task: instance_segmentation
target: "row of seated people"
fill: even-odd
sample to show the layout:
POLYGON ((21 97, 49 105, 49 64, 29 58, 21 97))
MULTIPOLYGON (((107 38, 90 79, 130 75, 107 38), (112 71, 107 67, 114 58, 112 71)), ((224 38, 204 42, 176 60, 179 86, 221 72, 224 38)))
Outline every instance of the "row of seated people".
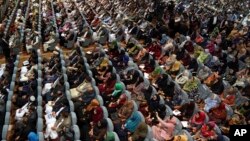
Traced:
MULTIPOLYGON (((159 49, 160 51, 157 51, 159 54, 157 54, 159 58, 160 55, 161 54, 161 49, 159 49), (159 52, 160 52, 160 53, 159 52)), ((152 67, 155 67, 152 65, 152 67, 151 67, 151 72, 152 72, 152 70, 154 70, 154 68, 152 68, 152 67)), ((177 70, 178 70, 178 65, 180 66, 180 63, 176 65, 177 66, 177 70)), ((172 71, 176 71, 176 68, 173 68, 172 71)), ((152 50, 154 50, 155 51, 155 49, 153 47, 156 47, 153 45, 152 50)), ((176 58, 173 56, 173 61, 176 58)), ((214 96, 216 97, 215 95, 210 96, 213 98, 214 96)), ((150 62, 154 62, 154 61, 150 60, 150 62)), ((220 107, 222 108, 224 107, 225 110, 225 106, 220 107)), ((189 91, 188 89, 190 88, 185 89, 189 91)), ((176 75, 175 73, 173 76, 176 75)), ((158 46, 158 48, 161 48, 158 46)), ((183 60, 185 60, 184 58, 183 60)), ((169 67, 168 67, 169 70, 169 67)), ((225 115, 224 118, 225 118, 225 115)), ((177 73, 177 74, 179 74, 177 73)), ((164 41, 163 41, 164 42, 164 41)), ((171 44, 171 43, 170 44, 171 44)), ((156 46, 157 47, 157 46, 156 46)), ((168 49, 168 48, 167 48, 168 49)), ((139 57, 138 58, 139 58, 139 57)), ((167 57, 166 58, 167 58, 167 57)), ((172 59, 172 58, 171 58, 172 59)), ((216 59, 216 58, 215 59, 216 59)), ((164 61, 163 61, 164 62, 164 61)), ((188 63, 187 63, 188 64, 188 63)), ((195 67, 195 66, 194 66, 195 67)), ((196 67, 197 67, 197 66, 196 67)), ((196 68, 197 69, 197 68, 196 68)), ((216 92, 217 93, 217 92, 216 92)))

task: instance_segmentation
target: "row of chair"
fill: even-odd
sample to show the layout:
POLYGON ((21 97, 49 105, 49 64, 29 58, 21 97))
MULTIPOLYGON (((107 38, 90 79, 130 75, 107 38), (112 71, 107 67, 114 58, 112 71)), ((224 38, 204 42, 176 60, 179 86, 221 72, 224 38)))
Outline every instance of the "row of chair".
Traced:
POLYGON ((64 51, 60 50, 60 56, 62 68, 63 72, 62 70, 64 82, 65 92, 63 93, 65 93, 69 103, 70 109, 71 114, 70 112, 70 114, 72 122, 72 125, 74 133, 74 140, 78 141, 79 139, 80 141, 80 132, 79 128, 77 124, 77 120, 76 115, 74 111, 74 105, 71 99, 70 90, 69 92, 70 88, 68 81, 68 78, 66 72, 66 68, 64 59, 63 52, 64 51))
POLYGON ((56 34, 56 40, 58 43, 59 39, 59 32, 58 27, 56 21, 56 16, 53 4, 55 2, 52 0, 51 3, 52 13, 54 21, 55 30, 56 34))
POLYGON ((6 104, 5 122, 2 130, 2 141, 6 141, 7 139, 7 135, 9 130, 11 114, 12 103, 11 101, 13 94, 15 86, 16 79, 16 75, 18 70, 18 66, 20 58, 20 55, 17 55, 16 59, 14 63, 14 68, 11 80, 10 87, 8 94, 8 98, 6 104))

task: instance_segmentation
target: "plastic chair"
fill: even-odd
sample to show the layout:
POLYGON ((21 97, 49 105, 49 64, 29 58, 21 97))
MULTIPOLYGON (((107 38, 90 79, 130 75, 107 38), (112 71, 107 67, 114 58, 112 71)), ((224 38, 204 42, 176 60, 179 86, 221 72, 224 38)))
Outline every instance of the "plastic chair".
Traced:
POLYGON ((77 125, 73 125, 74 136, 74 140, 80 140, 80 131, 78 126, 77 125))
POLYGON ((106 130, 112 132, 114 130, 114 126, 112 120, 110 118, 106 118, 108 125, 108 130, 106 130))
POLYGON ((42 118, 38 118, 37 121, 37 132, 43 132, 43 119, 42 118))
POLYGON ((76 112, 72 112, 70 113, 71 115, 72 125, 77 125, 77 117, 75 113, 76 112))
POLYGON ((5 120, 4 124, 7 125, 9 125, 10 121, 10 112, 6 112, 5 115, 5 120))
POLYGON ((11 101, 13 95, 13 91, 9 91, 8 96, 8 101, 11 101))
POLYGON ((100 94, 99 90, 97 86, 93 86, 94 90, 96 95, 99 95, 100 94))
POLYGON ((101 107, 102 105, 103 107, 104 101, 103 103, 103 99, 100 95, 96 95, 96 99, 97 99, 101 107))
POLYGON ((66 80, 65 82, 64 86, 65 84, 65 89, 68 90, 70 89, 70 86, 68 82, 66 80))
POLYGON ((228 137, 224 135, 223 134, 224 141, 230 141, 229 137, 228 137))
POLYGON ((6 104, 6 112, 10 112, 11 110, 11 105, 12 105, 11 101, 7 101, 6 104))
POLYGON ((113 132, 115 139, 115 141, 120 141, 119 137, 116 132, 113 132))
POLYGON ((2 140, 6 140, 7 138, 8 131, 9 125, 4 125, 2 129, 2 140))
POLYGON ((43 118, 43 111, 42 106, 37 106, 37 114, 38 118, 43 118))
POLYGON ((64 82, 67 82, 68 81, 68 77, 67 74, 63 74, 64 80, 64 82))
POLYGON ((152 129, 148 124, 148 129, 146 137, 144 141, 151 141, 153 137, 152 129))
POLYGON ((174 114, 173 113, 173 112, 171 108, 167 105, 165 105, 166 107, 166 116, 168 116, 168 117, 174 114))
POLYGON ((101 106, 101 108, 103 111, 103 116, 104 118, 108 118, 109 115, 108 112, 107 108, 105 106, 101 106))
POLYGON ((38 132, 38 135, 39 141, 44 141, 44 136, 43 132, 38 132))
POLYGON ((137 103, 133 100, 130 101, 132 101, 134 106, 133 110, 134 112, 138 111, 138 107, 137 103))
POLYGON ((74 104, 70 99, 69 101, 70 111, 73 112, 74 112, 74 104))
POLYGON ((125 90, 125 94, 128 100, 131 100, 131 92, 130 92, 127 90, 125 90))
POLYGON ((138 113, 141 118, 141 121, 144 122, 145 122, 145 120, 144 116, 140 111, 136 111, 136 113, 138 113))

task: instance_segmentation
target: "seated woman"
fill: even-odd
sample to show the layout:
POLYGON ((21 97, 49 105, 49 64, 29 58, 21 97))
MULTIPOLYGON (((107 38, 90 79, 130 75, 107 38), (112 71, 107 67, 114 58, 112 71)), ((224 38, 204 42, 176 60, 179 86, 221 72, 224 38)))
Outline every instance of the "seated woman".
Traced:
POLYGON ((182 66, 181 62, 179 61, 175 61, 171 66, 169 69, 169 70, 166 71, 174 78, 178 75, 182 66))
POLYGON ((142 90, 145 86, 143 77, 139 77, 138 81, 134 84, 129 85, 128 84, 127 89, 132 92, 132 99, 141 100, 145 98, 143 98, 144 96, 142 94, 142 90))
POLYGON ((205 123, 206 119, 206 113, 204 111, 201 111, 197 112, 194 116, 193 115, 189 121, 190 124, 189 127, 193 133, 194 132, 195 132, 200 129, 203 124, 205 123))
POLYGON ((129 55, 133 57, 135 57, 139 52, 141 48, 137 45, 133 45, 133 47, 128 50, 129 55))
POLYGON ((126 101, 122 107, 118 110, 118 116, 122 123, 123 123, 131 116, 133 112, 134 106, 133 102, 130 100, 128 101, 126 101))
POLYGON ((224 141, 223 137, 220 135, 216 133, 215 128, 216 124, 212 122, 208 122, 207 124, 202 125, 201 129, 194 135, 194 139, 196 140, 200 140, 204 141, 209 140, 220 141, 224 141))
POLYGON ((199 65, 198 67, 198 63, 196 59, 196 57, 195 59, 192 55, 189 63, 186 67, 188 69, 194 71, 192 72, 197 72, 199 65))
POLYGON ((149 109, 153 111, 156 111, 159 105, 160 100, 160 96, 157 94, 155 95, 153 95, 149 102, 149 109))
POLYGON ((127 98, 126 94, 121 94, 119 98, 117 99, 113 99, 107 104, 105 105, 109 105, 107 107, 108 112, 111 114, 111 117, 113 120, 112 116, 113 112, 115 114, 118 110, 119 109, 124 105, 127 100, 127 98))
POLYGON ((169 52, 164 52, 166 53, 162 55, 158 60, 158 62, 159 64, 164 66, 168 59, 170 55, 169 56, 169 52))
POLYGON ((194 113, 195 109, 195 102, 191 102, 181 105, 181 107, 176 108, 181 112, 180 115, 177 115, 178 119, 182 120, 180 121, 185 121, 186 119, 186 121, 190 119, 194 113))
POLYGON ((121 51, 117 59, 118 60, 113 60, 112 62, 114 67, 118 69, 119 70, 120 69, 124 69, 128 64, 129 58, 130 57, 126 55, 124 50, 121 50, 121 51))
POLYGON ((133 134, 129 139, 129 141, 144 141, 147 135, 148 131, 148 126, 145 122, 141 122, 138 126, 133 134))
POLYGON ((108 66, 98 70, 99 75, 100 74, 98 78, 100 80, 104 82, 106 82, 112 75, 116 75, 112 73, 113 71, 113 66, 112 65, 108 65, 108 66))
POLYGON ((147 102, 141 102, 139 106, 138 112, 139 110, 143 115, 145 118, 145 122, 150 125, 150 124, 152 120, 151 115, 151 111, 149 111, 150 109, 149 108, 149 104, 148 106, 147 102))
POLYGON ((210 89, 215 93, 219 95, 224 91, 224 87, 222 78, 219 76, 218 72, 215 72, 213 73, 203 82, 212 88, 210 89))
POLYGON ((174 131, 176 124, 176 117, 170 116, 170 118, 168 118, 164 120, 163 120, 159 117, 157 111, 156 113, 156 117, 159 122, 159 124, 152 126, 152 128, 153 138, 154 138, 159 141, 164 141, 172 139, 174 135, 174 131))
POLYGON ((236 99, 237 89, 233 87, 232 87, 225 89, 223 93, 220 97, 222 101, 226 104, 230 106, 234 106, 235 104, 236 99))
POLYGON ((159 58, 161 56, 162 50, 161 46, 158 44, 156 43, 158 42, 153 42, 155 43, 152 43, 148 45, 149 47, 148 48, 148 52, 154 56, 155 58, 159 58))
POLYGON ((91 119, 91 123, 92 125, 96 125, 98 122, 102 120, 104 116, 103 115, 103 111, 101 107, 99 106, 101 105, 94 107, 91 111, 91 116, 90 114, 91 119))
POLYGON ((117 42, 118 41, 114 41, 110 44, 108 44, 108 50, 107 54, 109 55, 111 60, 116 60, 119 55, 119 46, 117 42))
POLYGON ((142 58, 146 55, 147 51, 145 48, 141 48, 137 55, 136 55, 134 59, 136 63, 137 62, 140 62, 142 58))
POLYGON ((159 77, 160 77, 163 72, 163 70, 160 66, 156 66, 158 67, 155 67, 154 71, 150 73, 149 78, 147 79, 152 80, 152 83, 156 83, 155 82, 158 78, 159 77))
POLYGON ((132 85, 136 83, 140 76, 140 75, 139 71, 135 69, 131 69, 131 70, 126 71, 128 72, 123 73, 123 75, 121 77, 122 82, 126 85, 129 86, 127 85, 132 85))
POLYGON ((72 99, 78 98, 81 94, 82 93, 84 93, 88 88, 92 87, 91 80, 91 78, 87 76, 83 82, 75 88, 71 88, 70 91, 72 99))
POLYGON ((124 127, 128 132, 133 133, 134 133, 139 124, 142 122, 142 119, 138 112, 134 112, 126 121, 124 125, 124 127))
POLYGON ((141 68, 143 72, 148 73, 150 73, 154 71, 155 65, 155 60, 154 59, 150 59, 150 60, 145 62, 144 66, 146 67, 142 68, 141 68))
POLYGON ((114 87, 114 91, 110 94, 111 93, 104 95, 102 95, 103 100, 107 103, 105 103, 106 105, 109 104, 111 102, 113 101, 111 100, 118 99, 124 92, 124 85, 123 87, 122 83, 116 82, 115 86, 114 87))
POLYGON ((98 85, 99 90, 101 95, 107 95, 112 93, 113 92, 116 81, 116 75, 117 74, 113 73, 110 75, 106 75, 110 77, 106 78, 106 80, 104 80, 104 83, 98 85))
POLYGON ((101 121, 97 121, 99 122, 94 126, 93 127, 90 131, 89 133, 91 140, 92 141, 97 141, 95 140, 103 141, 107 132, 108 123, 106 119, 102 119, 101 121))
POLYGON ((212 108, 208 114, 209 118, 213 121, 217 122, 218 123, 225 121, 226 121, 227 117, 226 104, 224 102, 220 102, 220 104, 216 107, 212 108))

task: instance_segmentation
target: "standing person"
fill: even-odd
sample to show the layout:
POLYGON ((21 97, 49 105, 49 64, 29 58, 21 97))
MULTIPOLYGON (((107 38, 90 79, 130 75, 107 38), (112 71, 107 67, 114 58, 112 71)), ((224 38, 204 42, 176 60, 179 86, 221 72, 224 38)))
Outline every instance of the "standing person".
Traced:
POLYGON ((5 56, 5 60, 7 61, 10 57, 10 50, 9 45, 5 39, 4 40, 4 36, 1 32, 0 35, 0 46, 2 49, 5 56))

